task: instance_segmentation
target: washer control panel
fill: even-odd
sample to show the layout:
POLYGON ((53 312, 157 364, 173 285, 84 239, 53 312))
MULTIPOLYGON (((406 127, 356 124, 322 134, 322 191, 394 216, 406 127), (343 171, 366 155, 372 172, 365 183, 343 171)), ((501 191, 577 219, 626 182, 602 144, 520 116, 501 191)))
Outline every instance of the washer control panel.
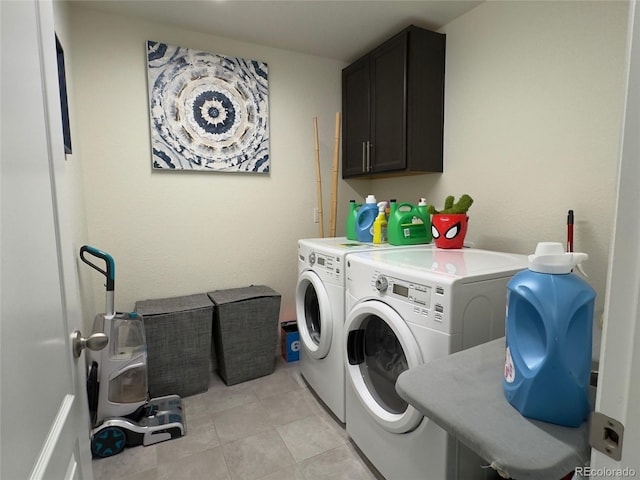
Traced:
POLYGON ((310 251, 307 256, 307 262, 308 266, 313 268, 313 270, 323 275, 333 278, 339 278, 342 274, 342 263, 339 257, 316 251, 310 251))

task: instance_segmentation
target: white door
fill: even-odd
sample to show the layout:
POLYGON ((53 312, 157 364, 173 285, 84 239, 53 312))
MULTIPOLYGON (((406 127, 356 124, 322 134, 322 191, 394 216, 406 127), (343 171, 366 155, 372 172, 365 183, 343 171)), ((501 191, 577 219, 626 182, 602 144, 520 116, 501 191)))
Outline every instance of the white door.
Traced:
POLYGON ((640 131, 640 15, 635 2, 631 2, 629 28, 629 72, 625 119, 619 172, 618 197, 613 241, 610 256, 607 293, 605 309, 606 319, 603 333, 600 372, 595 410, 621 422, 624 426, 620 462, 593 450, 591 464, 594 469, 604 469, 607 478, 623 478, 631 476, 626 468, 635 470, 634 476, 640 475, 640 345, 640 225, 640 131))
POLYGON ((58 88, 52 5, 50 1, 0 1, 2 78, 1 83, 1 121, 2 133, 0 175, 1 253, 0 298, 0 478, 5 479, 91 479, 86 392, 82 388, 84 377, 84 358, 75 359, 71 352, 70 333, 80 322, 72 248, 67 231, 67 217, 63 207, 64 157, 58 88))
POLYGON ((387 304, 376 300, 361 302, 351 309, 345 321, 345 353, 346 375, 360 403, 376 422, 389 432, 398 433, 408 432, 416 428, 424 416, 399 396, 395 388, 397 377, 408 368, 414 368, 424 362, 417 342, 403 318, 387 304))
POLYGON ((304 351, 311 357, 315 359, 322 359, 326 357, 330 349, 333 336, 333 325, 332 310, 327 290, 319 276, 314 271, 306 270, 299 275, 296 291, 296 306, 299 331, 304 351))

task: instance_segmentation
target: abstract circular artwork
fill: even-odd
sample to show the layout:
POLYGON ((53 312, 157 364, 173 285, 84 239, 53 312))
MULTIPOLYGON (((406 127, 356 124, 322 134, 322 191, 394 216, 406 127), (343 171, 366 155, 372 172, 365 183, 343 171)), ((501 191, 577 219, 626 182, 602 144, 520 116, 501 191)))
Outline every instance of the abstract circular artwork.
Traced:
POLYGON ((147 47, 153 169, 269 173, 268 76, 267 63, 230 57, 149 41, 147 47))

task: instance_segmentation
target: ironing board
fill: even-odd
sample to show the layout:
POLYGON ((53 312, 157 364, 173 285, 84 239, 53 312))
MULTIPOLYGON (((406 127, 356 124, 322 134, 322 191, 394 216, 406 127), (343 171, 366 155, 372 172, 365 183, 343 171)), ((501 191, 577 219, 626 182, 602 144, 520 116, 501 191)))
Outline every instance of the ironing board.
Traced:
POLYGON ((588 465, 590 454, 587 421, 577 428, 564 427, 525 418, 505 400, 502 388, 505 341, 504 337, 485 344, 444 357, 405 371, 397 378, 396 389, 400 396, 422 413, 483 458, 503 477, 521 480, 540 480, 561 479, 577 467, 588 465))

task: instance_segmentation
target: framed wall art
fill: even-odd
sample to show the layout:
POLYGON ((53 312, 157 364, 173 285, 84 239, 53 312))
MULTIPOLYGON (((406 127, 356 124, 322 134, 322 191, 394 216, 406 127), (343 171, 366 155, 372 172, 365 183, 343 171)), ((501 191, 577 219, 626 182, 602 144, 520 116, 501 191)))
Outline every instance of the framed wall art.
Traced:
POLYGON ((223 172, 270 173, 269 140, 268 69, 265 62, 230 57, 148 40, 147 50, 151 132, 152 166, 154 170, 185 170, 223 172))
POLYGON ((67 91, 67 87, 65 67, 64 52, 63 48, 56 33, 55 37, 56 53, 60 97, 62 121, 63 138, 65 154, 72 154, 72 149, 69 116, 67 91))

